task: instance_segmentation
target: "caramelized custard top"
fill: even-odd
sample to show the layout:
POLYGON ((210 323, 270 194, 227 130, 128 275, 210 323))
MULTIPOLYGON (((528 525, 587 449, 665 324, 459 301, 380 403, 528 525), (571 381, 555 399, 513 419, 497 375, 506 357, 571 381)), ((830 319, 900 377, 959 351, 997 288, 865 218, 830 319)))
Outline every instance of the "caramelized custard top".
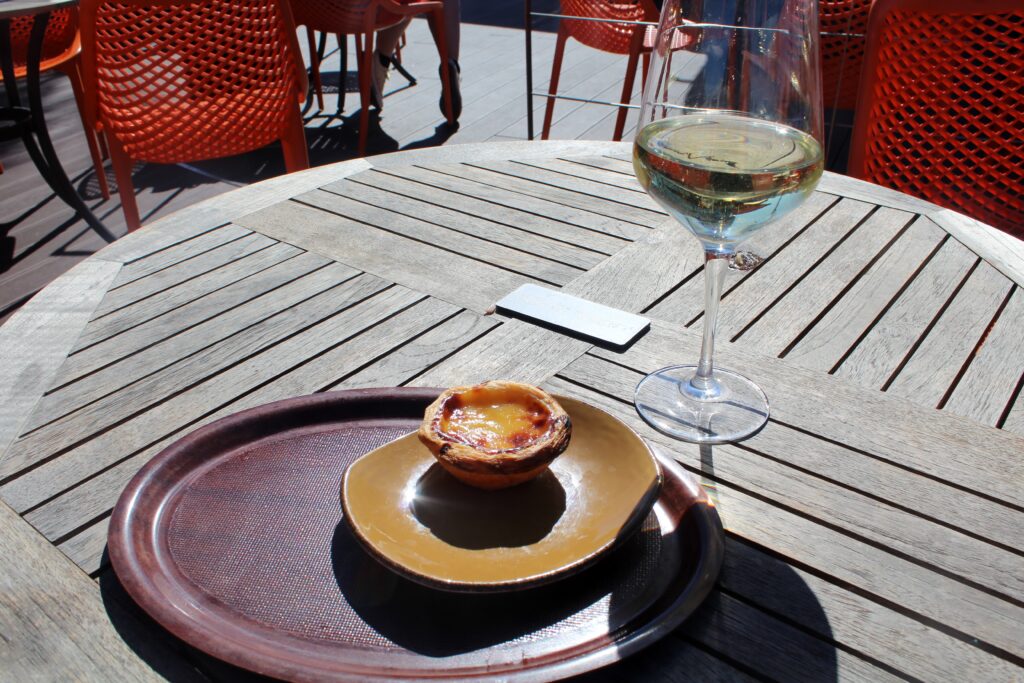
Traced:
POLYGON ((535 397, 520 391, 482 387, 475 387, 468 391, 452 395, 444 403, 435 422, 435 430, 444 440, 462 443, 486 453, 503 453, 522 449, 544 437, 552 430, 553 422, 550 409, 535 397))

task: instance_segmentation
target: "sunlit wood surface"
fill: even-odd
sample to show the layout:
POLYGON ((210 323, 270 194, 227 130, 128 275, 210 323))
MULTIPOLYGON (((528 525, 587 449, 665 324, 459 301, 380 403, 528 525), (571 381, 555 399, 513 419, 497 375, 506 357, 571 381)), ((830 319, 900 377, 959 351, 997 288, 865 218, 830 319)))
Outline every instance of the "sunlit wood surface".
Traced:
POLYGON ((167 676, 231 681, 239 673, 167 637, 123 596, 103 552, 111 508, 127 481, 159 450, 202 424, 250 406, 323 390, 373 386, 443 386, 497 377, 521 379, 591 402, 618 416, 700 479, 713 497, 726 528, 726 558, 719 588, 690 622, 653 648, 599 674, 599 680, 1020 680, 1024 658, 1024 491, 1024 355, 1024 254, 1010 250, 995 231, 937 206, 829 173, 809 201, 750 245, 767 260, 753 272, 729 272, 722 308, 718 361, 757 380, 769 396, 773 415, 763 431, 740 444, 698 448, 661 437, 636 418, 631 393, 644 372, 698 356, 702 307, 700 249, 635 184, 625 144, 554 142, 449 146, 357 160, 286 177, 207 201, 116 243, 59 279, 0 329, 0 344, 8 354, 0 371, 0 580, 10 587, 2 647, 26 671, 40 652, 58 652, 38 666, 66 677, 78 668, 80 643, 95 632, 103 644, 86 663, 100 676, 121 659, 167 676), (530 281, 653 318, 652 330, 625 351, 610 351, 525 322, 487 314, 495 299, 530 281), (72 596, 57 603, 24 599, 26 587, 72 596))

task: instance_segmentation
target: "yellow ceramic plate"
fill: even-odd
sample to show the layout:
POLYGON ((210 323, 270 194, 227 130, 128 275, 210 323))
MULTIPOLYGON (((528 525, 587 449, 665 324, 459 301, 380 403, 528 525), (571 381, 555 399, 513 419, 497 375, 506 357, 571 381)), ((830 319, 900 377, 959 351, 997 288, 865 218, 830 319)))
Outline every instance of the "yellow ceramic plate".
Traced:
POLYGON ((498 591, 529 587, 559 579, 585 567, 628 536, 648 514, 658 494, 662 475, 654 455, 643 440, 625 424, 595 407, 570 398, 557 397, 574 424, 570 445, 543 475, 526 484, 499 491, 482 491, 462 484, 445 472, 413 433, 370 452, 351 465, 344 476, 341 495, 346 520, 356 536, 372 554, 394 570, 418 582, 438 588, 461 591, 498 591))

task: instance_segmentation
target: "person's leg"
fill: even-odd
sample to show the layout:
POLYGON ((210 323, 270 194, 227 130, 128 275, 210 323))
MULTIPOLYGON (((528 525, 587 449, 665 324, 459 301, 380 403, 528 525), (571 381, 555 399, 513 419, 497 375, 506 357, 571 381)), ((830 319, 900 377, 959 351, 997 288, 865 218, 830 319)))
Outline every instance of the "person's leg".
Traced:
POLYGON ((458 62, 459 58, 460 34, 460 0, 444 0, 444 12, 446 39, 449 58, 458 62))
POLYGON ((371 100, 378 109, 383 109, 383 90, 388 76, 391 59, 403 34, 411 21, 411 16, 390 27, 378 31, 375 37, 376 44, 372 61, 373 68, 371 88, 371 100))
POLYGON ((378 31, 376 37, 376 48, 379 53, 389 57, 393 55, 398 45, 400 39, 411 21, 411 17, 408 17, 393 26, 378 31))
MULTIPOLYGON (((444 26, 448 59, 448 65, 440 65, 439 70, 447 67, 449 71, 449 81, 451 85, 453 112, 456 121, 461 114, 462 102, 460 87, 460 77, 461 69, 459 64, 460 32, 460 0, 443 0, 444 6, 444 26)), ((441 110, 445 111, 443 94, 439 103, 441 110)))

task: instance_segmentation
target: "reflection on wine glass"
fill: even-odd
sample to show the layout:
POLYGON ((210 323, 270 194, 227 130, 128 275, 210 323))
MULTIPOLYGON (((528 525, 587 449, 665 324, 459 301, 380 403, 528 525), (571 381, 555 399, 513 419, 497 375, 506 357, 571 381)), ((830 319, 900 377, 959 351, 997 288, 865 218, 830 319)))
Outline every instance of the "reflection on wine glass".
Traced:
POLYGON ((736 0, 728 19, 721 17, 722 3, 704 3, 699 0, 665 0, 647 81, 634 148, 634 167, 638 180, 651 197, 697 237, 705 252, 706 293, 703 342, 699 364, 666 367, 649 375, 636 387, 635 404, 640 415, 658 430, 684 440, 701 443, 719 443, 743 438, 757 431, 767 420, 769 408, 764 392, 750 380, 734 372, 714 367, 713 354, 716 323, 725 270, 746 238, 799 206, 815 188, 824 167, 816 0, 736 0))

